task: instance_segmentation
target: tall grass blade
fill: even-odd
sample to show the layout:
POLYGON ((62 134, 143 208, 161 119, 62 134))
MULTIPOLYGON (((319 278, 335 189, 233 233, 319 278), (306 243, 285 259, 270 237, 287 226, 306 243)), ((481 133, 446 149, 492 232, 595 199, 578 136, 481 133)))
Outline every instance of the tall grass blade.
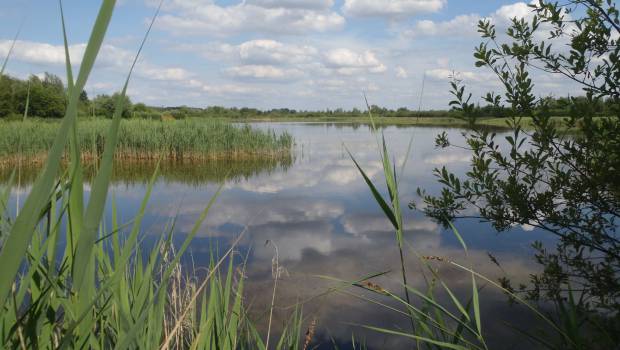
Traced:
MULTIPOLYGON (((476 281, 476 277, 472 272, 471 276, 472 284, 472 297, 474 316, 477 332, 478 330, 478 336, 481 341, 483 341, 482 333, 481 329, 482 329, 481 315, 480 308, 479 293, 476 281)), ((452 231, 459 241, 463 248, 465 252, 466 256, 468 256, 468 249, 466 244, 464 240, 452 222, 448 221, 450 227, 452 231)))
POLYGON ((84 231, 81 235, 77 248, 80 254, 76 258, 75 281, 78 288, 82 285, 84 276, 87 270, 88 266, 87 262, 91 254, 96 237, 96 233, 104 211, 112 170, 114 154, 118 139, 118 131, 125 101, 125 97, 131 76, 138 59, 161 8, 162 1, 156 11, 147 30, 136 55, 135 56, 121 92, 117 100, 112 123, 106 141, 100 167, 91 189, 91 196, 84 217, 84 231))
POLYGON ((62 4, 62 0, 59 0, 59 6, 61 18, 62 29, 63 35, 63 39, 65 55, 65 61, 67 78, 67 82, 69 94, 72 92, 74 83, 73 75, 68 43, 64 13, 62 4))
POLYGON ((0 277, 0 304, 4 305, 12 284, 14 280, 38 222, 38 215, 46 204, 52 191, 52 187, 60 168, 60 162, 69 131, 75 121, 75 117, 79 95, 75 91, 81 91, 86 83, 108 27, 114 8, 115 0, 104 0, 100 8, 98 16, 86 48, 75 88, 71 95, 65 116, 58 133, 50 150, 44 169, 33 186, 30 193, 25 202, 21 212, 17 217, 11 229, 8 237, 0 253, 0 265, 4 270, 0 277))
POLYGON ((23 19, 14 37, 11 44, 6 56, 0 69, 0 77, 4 76, 3 75, 11 55, 13 51, 22 29, 24 23, 23 19))
POLYGON ((375 199, 385 214, 392 224, 394 228, 398 230, 399 224, 394 213, 390 207, 384 199, 370 179, 361 167, 348 149, 346 148, 347 152, 357 168, 363 177, 366 183, 370 189, 375 199))

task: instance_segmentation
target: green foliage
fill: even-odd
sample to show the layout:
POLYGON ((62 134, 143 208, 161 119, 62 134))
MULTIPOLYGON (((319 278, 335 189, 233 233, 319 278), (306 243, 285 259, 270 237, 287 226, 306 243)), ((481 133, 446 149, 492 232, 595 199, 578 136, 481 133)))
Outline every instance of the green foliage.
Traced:
MULTIPOLYGON (((464 215, 466 209, 475 208, 480 219, 490 222, 497 230, 504 231, 516 225, 530 225, 558 237, 558 245, 551 249, 539 243, 534 244, 536 259, 543 267, 542 273, 532 276, 532 285, 518 288, 533 300, 548 299, 560 305, 575 293, 574 305, 581 327, 574 327, 574 332, 594 348, 609 348, 620 341, 620 238, 618 234, 618 220, 620 216, 620 114, 617 107, 620 96, 620 64, 617 37, 620 32, 617 7, 612 1, 576 0, 561 4, 541 0, 530 5, 533 13, 532 20, 514 19, 506 34, 508 43, 503 43, 493 24, 486 21, 479 22, 479 31, 485 40, 475 51, 476 66, 490 69, 505 88, 502 96, 491 92, 483 97, 491 105, 505 107, 509 113, 505 124, 512 132, 501 138, 479 126, 467 94, 458 80, 451 85, 456 99, 450 103, 462 112, 472 128, 466 135, 466 146, 472 153, 471 169, 463 179, 442 168, 434 172, 444 188, 439 196, 429 195, 420 190, 426 204, 425 213, 443 222, 464 215), (538 98, 533 94, 534 82, 529 72, 534 68, 581 84, 585 96, 560 99, 538 98), (559 127, 551 117, 558 108, 569 110, 569 115, 559 127), (532 121, 532 132, 524 132, 520 121, 526 118, 532 121), (562 133, 567 129, 579 129, 577 134, 562 133), (540 35, 546 35, 550 40, 539 41, 540 35), (604 109, 607 118, 597 118, 604 109), (568 49, 564 50, 563 42, 569 42, 568 49)), ((437 138, 438 147, 450 147, 451 143, 444 134, 437 138)), ((509 280, 503 279, 504 287, 514 291, 509 280)))
MULTIPOLYGON (((98 116, 103 116, 107 118, 112 118, 115 110, 115 107, 121 97, 120 93, 115 93, 111 96, 107 95, 99 95, 95 97, 92 101, 94 105, 95 113, 98 116)), ((131 117, 132 107, 131 99, 127 96, 122 96, 123 109, 120 115, 124 118, 128 118, 131 117)))
POLYGON ((27 81, 23 81, 7 76, 0 77, 0 117, 24 113, 28 92, 30 93, 29 104, 29 115, 45 118, 61 118, 65 113, 67 100, 63 82, 57 76, 46 73, 42 81, 36 76, 31 76, 27 81))

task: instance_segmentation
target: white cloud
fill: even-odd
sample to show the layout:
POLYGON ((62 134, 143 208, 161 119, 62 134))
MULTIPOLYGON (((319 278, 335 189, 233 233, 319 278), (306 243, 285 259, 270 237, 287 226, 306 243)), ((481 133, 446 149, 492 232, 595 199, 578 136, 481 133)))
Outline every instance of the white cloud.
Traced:
POLYGON ((475 14, 468 15, 460 15, 448 21, 440 21, 438 22, 430 20, 424 20, 416 22, 416 23, 412 29, 405 31, 405 35, 412 36, 451 36, 455 35, 462 36, 466 35, 471 36, 477 36, 477 24, 481 17, 475 14))
POLYGON ((454 76, 465 81, 476 82, 486 82, 493 81, 493 77, 490 73, 482 71, 478 72, 466 71, 458 71, 442 68, 437 68, 426 71, 426 75, 432 79, 445 81, 449 80, 454 76))
MULTIPOLYGON (((45 43, 17 40, 15 44, 11 59, 19 60, 28 63, 58 65, 65 63, 65 57, 64 46, 45 43)), ((73 61, 81 61, 86 45, 83 44, 69 46, 69 51, 73 61)), ((4 57, 7 55, 13 42, 9 40, 2 40, 0 43, 0 55, 4 57)))
MULTIPOLYGON (((65 63, 65 50, 63 45, 53 45, 46 43, 27 41, 17 41, 13 52, 11 58, 20 61, 27 63, 54 66, 63 66, 65 63)), ((107 44, 103 44, 96 62, 99 68, 109 68, 122 73, 126 73, 130 66, 135 54, 128 50, 107 44)), ((152 64, 144 60, 139 62, 135 69, 135 74, 140 77, 153 80, 174 81, 180 81, 190 78, 190 73, 183 68, 175 67, 164 67, 152 64)), ((84 43, 69 45, 69 52, 72 64, 79 65, 82 60, 86 46, 84 43)), ((0 42, 0 56, 6 56, 12 42, 5 39, 0 42)))
POLYGON ((190 34, 228 36, 241 33, 251 32, 295 34, 306 34, 310 32, 323 32, 341 29, 345 23, 345 19, 337 13, 330 10, 331 1, 322 1, 262 0, 244 1, 233 5, 221 6, 210 0, 201 1, 191 0, 173 0, 165 6, 166 13, 161 16, 158 21, 158 27, 171 32, 185 35, 190 34))
POLYGON ((257 87, 245 85, 233 84, 228 84, 208 85, 206 84, 201 87, 203 91, 211 94, 223 96, 227 96, 231 94, 236 95, 244 95, 257 94, 266 90, 257 87))
POLYGON ((307 9, 322 10, 331 8, 334 4, 334 0, 246 0, 246 3, 266 8, 282 8, 303 9, 307 9))
POLYGON ((492 18, 497 22, 501 22, 508 23, 514 18, 520 19, 523 18, 530 18, 533 16, 532 9, 528 7, 528 4, 524 2, 519 2, 509 5, 505 5, 501 7, 493 14, 492 18))
POLYGON ((354 74, 360 70, 364 69, 372 73, 380 73, 385 72, 387 68, 376 56, 372 51, 367 50, 363 52, 358 52, 345 48, 340 48, 327 51, 324 55, 324 58, 326 66, 338 69, 338 72, 345 75, 350 75, 354 74))
POLYGON ((189 72, 182 68, 167 68, 155 66, 149 64, 136 67, 137 73, 142 77, 154 80, 171 81, 183 81, 188 80, 190 76, 189 72))
POLYGON ((407 79, 408 77, 408 73, 406 69, 400 66, 399 66, 395 68, 396 75, 397 77, 403 79, 407 79))
POLYGON ((240 58, 245 62, 256 64, 298 63, 311 61, 313 57, 318 53, 317 49, 311 46, 302 46, 287 44, 273 40, 253 40, 242 43, 236 47, 240 58))
POLYGON ((488 16, 484 17, 478 14, 467 14, 459 15, 447 21, 439 21, 425 20, 417 21, 412 28, 404 31, 404 35, 409 36, 478 36, 477 29, 477 24, 480 20, 485 19, 496 25, 499 33, 502 33, 510 24, 513 18, 530 20, 533 16, 532 9, 528 7, 528 3, 522 2, 516 3, 502 6, 497 10, 488 16))
POLYGON ((242 66, 237 66, 226 69, 225 71, 229 76, 237 78, 263 79, 276 80, 292 80, 297 79, 303 75, 303 72, 297 69, 284 69, 269 65, 244 65, 242 66))
POLYGON ((421 13, 436 12, 442 9, 447 0, 345 0, 343 7, 343 12, 348 15, 362 17, 373 17, 371 16, 398 18, 414 16, 421 13))

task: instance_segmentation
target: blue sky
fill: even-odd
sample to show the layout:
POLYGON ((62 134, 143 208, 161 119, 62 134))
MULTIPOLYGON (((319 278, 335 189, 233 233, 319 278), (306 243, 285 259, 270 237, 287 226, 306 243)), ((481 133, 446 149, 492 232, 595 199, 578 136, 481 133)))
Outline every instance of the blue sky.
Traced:
MULTIPOLYGON (((487 91, 498 91, 500 87, 488 70, 474 68, 473 49, 481 41, 476 32, 476 23, 481 18, 489 18, 501 29, 506 27, 510 17, 527 17, 529 13, 526 3, 517 1, 420 0, 166 0, 130 86, 129 94, 133 100, 157 106, 174 105, 206 106, 213 105, 262 108, 325 109, 363 107, 363 93, 367 94, 371 103, 393 108, 404 107, 417 109, 424 75, 426 79, 422 109, 446 109, 450 99, 448 77, 452 71, 457 71, 477 98, 487 91)), ((65 77, 59 9, 56 1, 30 0, 3 0, 0 16, 0 57, 4 57, 22 20, 23 28, 7 69, 8 74, 22 78, 47 71, 65 77)), ((120 87, 158 0, 121 0, 118 4, 96 68, 86 88, 89 95, 115 92, 120 87)), ((96 1, 63 0, 73 61, 77 67, 100 3, 96 1)), ((580 91, 558 78, 535 74, 536 91, 540 96, 576 94, 580 91)))

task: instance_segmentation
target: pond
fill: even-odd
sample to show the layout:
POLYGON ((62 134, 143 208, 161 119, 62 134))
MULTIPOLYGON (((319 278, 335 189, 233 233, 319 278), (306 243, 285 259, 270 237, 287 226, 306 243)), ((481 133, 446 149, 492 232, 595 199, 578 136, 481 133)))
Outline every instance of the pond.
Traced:
MULTIPOLYGON (((401 295, 399 255, 394 232, 347 153, 347 147, 385 195, 385 191, 376 139, 367 126, 302 123, 260 123, 253 126, 292 134, 296 143, 291 159, 270 162, 186 164, 164 164, 154 188, 143 226, 146 237, 145 244, 158 238, 174 220, 176 238, 181 241, 222 183, 223 189, 185 260, 187 266, 204 267, 208 265, 211 251, 223 252, 243 232, 238 249, 237 262, 247 258, 245 302, 260 331, 265 331, 274 284, 272 266, 276 245, 282 272, 277 285, 274 320, 275 333, 285 324, 296 304, 303 305, 304 326, 316 319, 317 330, 314 343, 321 348, 332 348, 333 342, 344 348, 350 345, 352 332, 371 349, 411 348, 411 340, 366 330, 358 325, 366 325, 408 330, 408 320, 400 314, 368 301, 363 298, 387 302, 378 295, 353 287, 342 290, 329 289, 336 284, 331 278, 351 281, 382 272, 388 272, 372 282, 401 295)), ((405 160, 409 143, 412 138, 412 148, 400 178, 401 199, 404 207, 405 249, 409 282, 420 289, 425 285, 417 255, 436 256, 460 262, 493 279, 502 276, 510 277, 515 282, 527 282, 529 274, 538 270, 531 245, 536 239, 550 245, 553 238, 528 226, 514 228, 508 232, 496 233, 490 225, 474 220, 462 220, 454 223, 470 249, 467 257, 453 233, 405 205, 411 202, 421 203, 415 191, 420 187, 436 194, 440 188, 433 174, 433 168, 445 166, 457 174, 463 174, 468 168, 470 156, 466 150, 437 150, 434 146, 434 137, 445 130, 453 141, 462 140, 461 130, 424 127, 385 127, 383 131, 390 149, 399 167, 405 160), (492 262, 490 255, 497 259, 499 266, 492 262)), ((532 328, 534 317, 530 312, 508 303, 507 297, 495 288, 480 281, 483 288, 481 296, 482 322, 491 348, 531 348, 524 338, 505 323, 520 328, 532 328)), ((151 164, 124 164, 115 176, 108 203, 115 202, 121 222, 127 222, 135 216, 146 190, 146 182, 154 168, 151 164)), ((438 263, 439 272, 465 304, 471 293, 471 277, 467 273, 438 263)), ((12 191, 10 206, 15 207, 25 188, 12 191)))

